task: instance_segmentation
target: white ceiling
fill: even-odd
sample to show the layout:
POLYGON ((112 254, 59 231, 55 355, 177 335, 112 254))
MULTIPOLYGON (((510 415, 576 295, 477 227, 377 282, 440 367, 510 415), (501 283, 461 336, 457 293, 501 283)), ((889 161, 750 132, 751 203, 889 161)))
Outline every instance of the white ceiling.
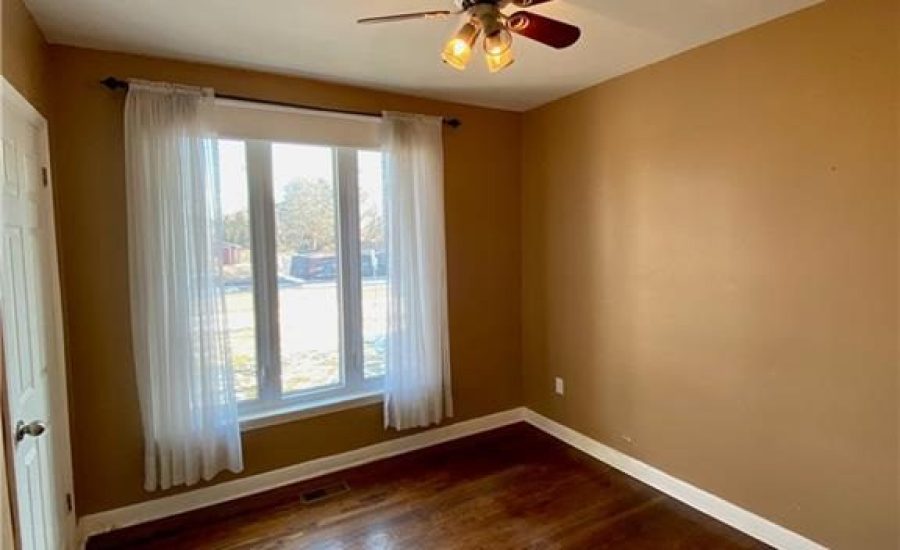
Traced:
POLYGON ((488 73, 481 59, 475 59, 464 74, 445 66, 438 57, 443 44, 460 23, 457 18, 444 21, 416 21, 370 26, 356 26, 356 18, 401 12, 452 8, 452 0, 137 0, 25 0, 50 42, 228 65, 330 80, 457 102, 523 111, 672 55, 816 3, 821 0, 557 0, 532 10, 579 25, 584 33, 580 42, 567 50, 557 51, 518 37, 515 46, 518 61, 509 69, 495 76, 488 73))

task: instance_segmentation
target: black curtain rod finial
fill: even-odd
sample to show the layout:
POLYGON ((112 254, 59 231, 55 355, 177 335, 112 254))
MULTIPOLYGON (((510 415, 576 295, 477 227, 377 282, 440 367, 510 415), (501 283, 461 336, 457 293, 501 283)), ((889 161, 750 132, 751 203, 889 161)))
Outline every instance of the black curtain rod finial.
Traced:
MULTIPOLYGON (((234 95, 222 94, 215 94, 219 98, 285 107, 302 109, 315 111, 339 113, 370 117, 381 117, 381 113, 375 113, 340 109, 308 105, 296 104, 278 101, 257 99, 234 95)), ((127 90, 129 87, 129 82, 110 76, 101 81, 101 84, 111 90, 127 90)), ((457 118, 443 118, 443 123, 451 128, 455 129, 459 128, 462 124, 461 120, 457 118)))
POLYGON ((101 81, 102 84, 111 90, 124 89, 128 89, 128 83, 111 76, 101 81))

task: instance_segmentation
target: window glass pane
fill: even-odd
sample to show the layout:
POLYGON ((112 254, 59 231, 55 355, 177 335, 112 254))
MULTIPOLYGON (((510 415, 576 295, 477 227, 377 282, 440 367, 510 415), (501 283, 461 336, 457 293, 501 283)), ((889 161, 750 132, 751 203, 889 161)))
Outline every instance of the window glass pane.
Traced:
POLYGON ((280 349, 283 393, 320 388, 341 383, 341 378, 336 199, 332 149, 328 147, 273 143, 272 147, 274 207, 275 207, 278 273, 280 349))
POLYGON ((362 258, 361 267, 363 279, 362 294, 364 372, 366 378, 382 376, 385 370, 385 355, 387 312, 387 285, 386 281, 387 263, 385 240, 384 195, 382 172, 382 154, 376 151, 358 151, 358 160, 360 219, 360 239, 362 258))
POLYGON ((224 240, 221 251, 223 267, 227 328, 238 399, 242 401, 256 399, 258 395, 258 386, 256 352, 256 327, 255 318, 247 171, 244 141, 219 140, 219 161, 222 209, 224 229, 224 240))

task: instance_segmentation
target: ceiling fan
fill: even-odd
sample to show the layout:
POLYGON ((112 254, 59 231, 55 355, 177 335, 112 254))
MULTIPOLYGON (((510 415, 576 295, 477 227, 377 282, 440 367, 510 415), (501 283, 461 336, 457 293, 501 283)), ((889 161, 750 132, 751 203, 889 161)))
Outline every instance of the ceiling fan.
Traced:
POLYGON ((553 0, 455 0, 458 11, 438 10, 365 18, 357 21, 361 24, 385 23, 421 19, 442 19, 459 14, 466 14, 467 21, 447 43, 442 53, 442 60, 453 68, 464 71, 470 60, 478 37, 484 33, 483 46, 488 67, 493 74, 510 66, 515 60, 512 48, 512 32, 558 49, 566 48, 576 43, 582 34, 578 27, 553 19, 524 11, 518 11, 510 15, 503 14, 502 10, 511 4, 523 9, 553 0))

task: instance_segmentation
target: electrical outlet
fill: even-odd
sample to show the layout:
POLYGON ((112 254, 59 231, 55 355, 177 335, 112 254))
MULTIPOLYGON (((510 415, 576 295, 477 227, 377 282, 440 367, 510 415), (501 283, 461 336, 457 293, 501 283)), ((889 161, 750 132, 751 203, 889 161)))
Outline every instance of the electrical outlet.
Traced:
POLYGON ((565 384, 564 380, 560 377, 555 377, 555 393, 559 395, 565 395, 565 384))

